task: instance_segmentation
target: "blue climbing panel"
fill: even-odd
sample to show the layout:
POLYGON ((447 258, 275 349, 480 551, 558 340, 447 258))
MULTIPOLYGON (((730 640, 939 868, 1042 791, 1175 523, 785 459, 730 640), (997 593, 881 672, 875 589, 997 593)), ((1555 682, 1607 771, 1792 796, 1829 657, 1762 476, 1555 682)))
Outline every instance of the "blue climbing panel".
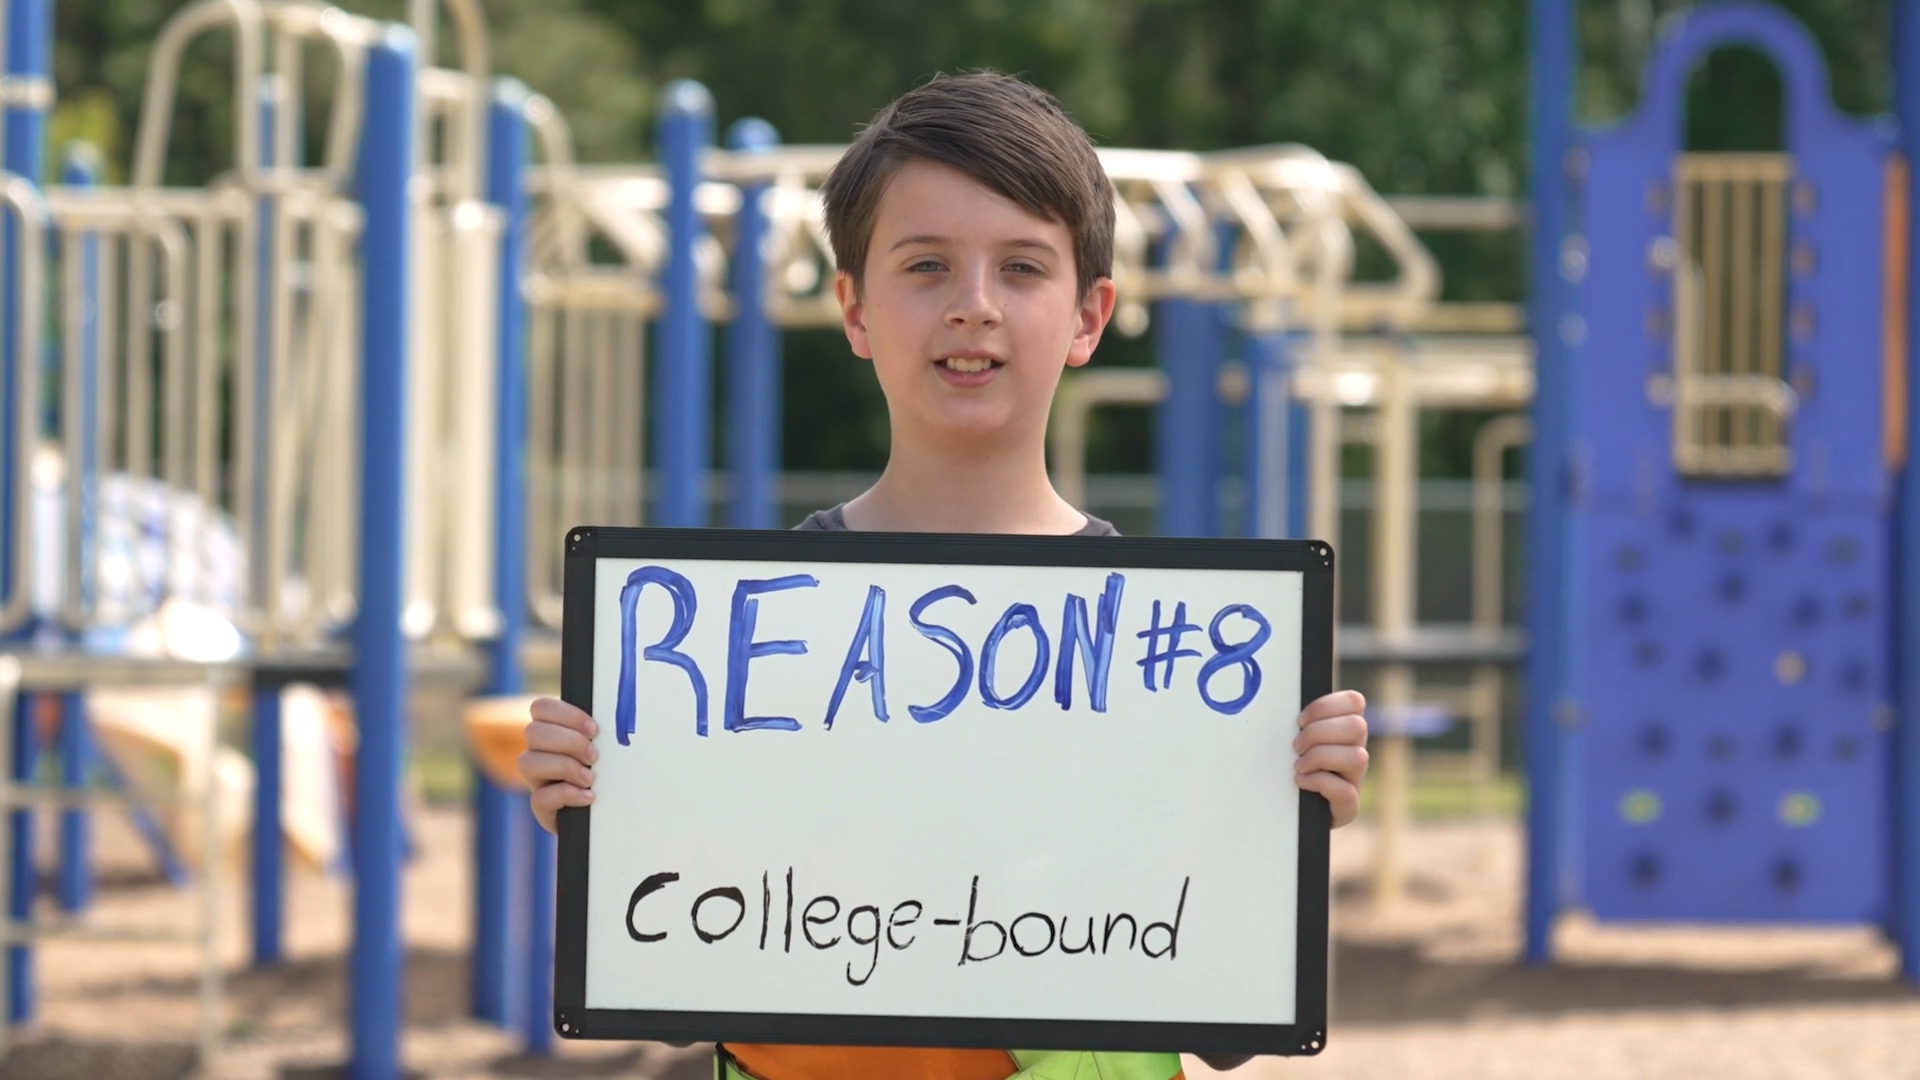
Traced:
POLYGON ((1572 517, 1575 632, 1568 713, 1581 747, 1576 801, 1581 899, 1602 920, 1883 921, 1887 916, 1892 480, 1883 452, 1883 224, 1889 132, 1836 114, 1827 101, 1825 65, 1804 30, 1770 8, 1740 4, 1696 8, 1673 24, 1653 59, 1641 112, 1584 142, 1585 260, 1577 318, 1562 329, 1573 348, 1572 517), (1676 409, 1686 408, 1675 363, 1697 371, 1699 318, 1717 319, 1712 334, 1741 335, 1749 357, 1769 312, 1708 301, 1679 302, 1677 288, 1767 291, 1753 276, 1706 283, 1689 253, 1705 230, 1774 213, 1782 228, 1733 251, 1728 275, 1759 274, 1765 246, 1777 253, 1778 381, 1750 380, 1738 393, 1782 392, 1791 410, 1773 440, 1785 464, 1739 476, 1677 456, 1676 409), (1737 44, 1771 55, 1783 78, 1787 175, 1770 194, 1705 195, 1696 171, 1680 172, 1688 75, 1711 50, 1737 44), (1687 355, 1676 359, 1676 325, 1692 329, 1687 355), (1721 224, 1704 224, 1708 197, 1721 224))

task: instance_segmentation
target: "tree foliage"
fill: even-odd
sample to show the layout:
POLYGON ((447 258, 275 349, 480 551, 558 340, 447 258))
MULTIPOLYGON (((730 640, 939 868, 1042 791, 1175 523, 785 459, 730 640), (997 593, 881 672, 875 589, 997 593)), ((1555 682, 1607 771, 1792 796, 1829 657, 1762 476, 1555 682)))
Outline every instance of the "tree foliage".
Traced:
MULTIPOLYGON (((721 125, 750 114, 770 120, 791 143, 843 143, 887 100, 935 72, 988 68, 1018 73, 1051 89, 1103 145, 1201 149, 1299 141, 1356 165, 1382 192, 1523 195, 1527 187, 1528 0, 1012 0, 675 0, 483 0, 493 28, 495 66, 551 97, 569 117, 584 161, 632 160, 649 154, 652 96, 668 79, 695 77, 714 91, 721 125)), ((59 105, 55 138, 84 136, 102 145, 114 176, 124 176, 151 41, 176 5, 165 0, 67 0, 57 4, 59 105)), ((832 333, 791 335, 788 345, 787 461, 796 468, 871 468, 884 457, 885 429, 872 380, 832 333)), ((1567 0, 1576 3, 1582 43, 1577 83, 1581 121, 1608 123, 1636 107, 1644 66, 1664 18, 1688 5, 1678 0, 1567 0)), ((1844 109, 1864 114, 1888 109, 1891 0, 1786 0, 1781 6, 1807 24, 1828 59, 1834 100, 1844 109)), ((1697 73, 1688 121, 1690 143, 1700 149, 1778 145, 1778 78, 1763 61, 1736 51, 1716 55, 1697 73)), ((230 159, 230 72, 219 40, 197 46, 184 75, 169 176, 183 183, 213 175, 230 159)), ((1434 237, 1452 298, 1520 299, 1525 248, 1518 238, 1434 237)), ((1093 453, 1105 467, 1143 468, 1148 459, 1144 416, 1107 422, 1093 453)), ((1150 363, 1147 342, 1110 341, 1101 363, 1150 363)), ((346 8, 385 18, 404 18, 405 0, 346 0, 346 8)), ((1430 431, 1442 459, 1463 464, 1462 432, 1430 431)), ((316 101, 324 101, 328 68, 316 59, 309 73, 316 101)))

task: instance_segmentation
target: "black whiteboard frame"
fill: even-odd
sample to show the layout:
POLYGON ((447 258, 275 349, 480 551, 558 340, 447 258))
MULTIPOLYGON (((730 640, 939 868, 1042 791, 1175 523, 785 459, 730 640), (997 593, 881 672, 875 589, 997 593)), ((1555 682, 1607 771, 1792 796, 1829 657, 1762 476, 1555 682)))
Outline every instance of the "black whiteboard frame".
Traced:
MULTIPOLYGON (((1286 1025, 827 1014, 778 1014, 585 1008, 590 808, 563 808, 559 817, 553 1024, 562 1038, 666 1041, 1243 1054, 1312 1055, 1324 1050, 1327 1041, 1330 807, 1322 796, 1301 791, 1299 812, 1295 1023, 1286 1025)), ((1082 537, 581 527, 569 530, 566 542, 560 696, 583 710, 592 710, 596 566, 599 558, 705 561, 838 562, 1302 572, 1303 578, 1301 706, 1333 690, 1334 552, 1323 541, 1128 537, 1082 537)))

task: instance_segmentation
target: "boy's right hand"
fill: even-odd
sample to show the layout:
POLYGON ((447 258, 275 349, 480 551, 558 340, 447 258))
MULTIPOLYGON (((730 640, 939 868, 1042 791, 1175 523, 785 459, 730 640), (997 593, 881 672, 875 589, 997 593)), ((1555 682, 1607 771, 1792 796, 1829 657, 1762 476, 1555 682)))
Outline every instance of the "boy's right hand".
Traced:
POLYGON ((534 700, 530 708, 531 719, 525 730, 527 748, 518 759, 518 771, 531 790, 530 803, 539 824, 549 832, 557 832, 557 815, 559 808, 588 806, 593 800, 594 764, 598 751, 591 741, 597 733, 597 724, 587 713, 566 702, 545 697, 534 700))

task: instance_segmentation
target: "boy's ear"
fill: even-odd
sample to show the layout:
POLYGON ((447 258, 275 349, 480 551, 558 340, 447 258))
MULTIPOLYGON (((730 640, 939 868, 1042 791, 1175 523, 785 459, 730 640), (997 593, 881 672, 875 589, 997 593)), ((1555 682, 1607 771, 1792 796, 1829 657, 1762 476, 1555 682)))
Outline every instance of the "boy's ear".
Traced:
POLYGON ((1112 279, 1103 277, 1094 281, 1079 306, 1076 333, 1068 352, 1066 362, 1068 367, 1079 367, 1089 362, 1115 309, 1117 290, 1112 279))
POLYGON ((852 350, 856 356, 871 360, 873 356, 864 320, 864 309, 857 285, 849 271, 836 271, 834 283, 835 293, 843 314, 843 328, 852 350))

